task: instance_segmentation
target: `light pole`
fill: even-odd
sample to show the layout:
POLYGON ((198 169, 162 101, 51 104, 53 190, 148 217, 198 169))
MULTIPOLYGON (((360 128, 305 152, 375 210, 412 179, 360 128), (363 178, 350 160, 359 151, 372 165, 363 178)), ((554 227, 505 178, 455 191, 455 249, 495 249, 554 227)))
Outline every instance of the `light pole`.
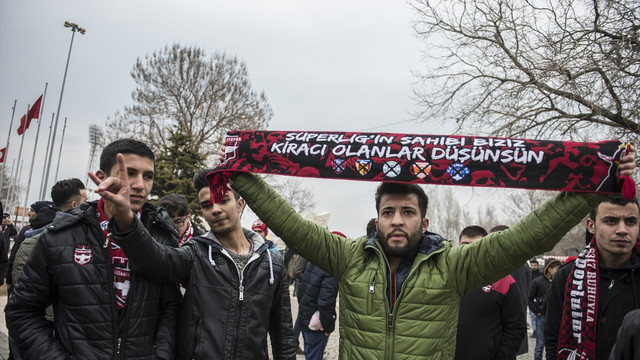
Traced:
MULTIPOLYGON (((84 35, 86 31, 84 28, 80 28, 78 24, 72 23, 65 21, 64 26, 71 29, 72 35, 68 55, 65 68, 61 90, 54 125, 52 138, 51 143, 49 150, 48 161, 44 178, 44 184, 42 188, 43 193, 47 192, 47 186, 51 164, 57 128, 65 84, 74 37, 76 32, 79 32, 84 35)), ((45 194, 41 194, 41 199, 45 198, 45 194)))

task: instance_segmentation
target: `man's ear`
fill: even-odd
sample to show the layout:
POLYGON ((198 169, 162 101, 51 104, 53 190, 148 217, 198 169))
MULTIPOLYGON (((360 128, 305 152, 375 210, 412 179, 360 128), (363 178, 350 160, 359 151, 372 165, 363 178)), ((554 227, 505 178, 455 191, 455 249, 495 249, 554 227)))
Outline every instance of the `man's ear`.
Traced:
POLYGON ((591 218, 587 218, 586 222, 587 228, 589 232, 589 233, 594 234, 596 233, 595 228, 595 220, 594 222, 591 218))
POLYGON ((429 220, 428 218, 424 218, 422 222, 422 232, 424 233, 427 229, 429 224, 429 220))
POLYGON ((101 170, 96 170, 98 171, 94 174, 101 180, 104 181, 108 176, 105 172, 101 170))
POLYGON ((242 198, 241 198, 237 200, 238 208, 240 212, 242 212, 246 203, 245 204, 245 200, 242 198))

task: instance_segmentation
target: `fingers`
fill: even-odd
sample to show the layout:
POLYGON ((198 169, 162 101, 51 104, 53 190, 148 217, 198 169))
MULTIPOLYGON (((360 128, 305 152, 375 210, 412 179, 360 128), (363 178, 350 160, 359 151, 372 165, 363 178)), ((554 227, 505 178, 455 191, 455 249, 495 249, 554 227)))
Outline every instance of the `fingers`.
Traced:
POLYGON ((117 159, 119 171, 119 177, 120 181, 124 184, 126 183, 128 186, 128 173, 125 164, 124 156, 120 153, 117 154, 117 159))
POLYGON ((91 180, 98 186, 101 184, 102 180, 101 180, 92 172, 88 172, 88 174, 91 180))

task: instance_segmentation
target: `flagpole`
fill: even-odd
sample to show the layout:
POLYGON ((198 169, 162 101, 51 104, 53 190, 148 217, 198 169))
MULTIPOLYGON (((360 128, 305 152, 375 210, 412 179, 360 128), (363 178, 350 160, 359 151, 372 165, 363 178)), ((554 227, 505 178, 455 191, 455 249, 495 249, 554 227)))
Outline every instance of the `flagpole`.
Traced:
POLYGON ((57 181, 59 168, 61 157, 63 144, 64 138, 65 133, 67 124, 67 117, 65 117, 65 120, 63 129, 62 133, 60 146, 59 155, 57 163, 56 171, 54 179, 54 181, 57 181))
POLYGON ((44 184, 44 173, 45 173, 48 161, 49 148, 51 139, 53 125, 54 117, 55 113, 52 113, 51 121, 49 129, 49 132, 47 146, 45 150, 45 159, 43 169, 43 177, 41 180, 39 195, 38 199, 44 199, 45 197, 44 193, 45 191, 43 186, 44 184))
POLYGON ((0 192, 3 187, 4 183, 4 174, 8 157, 9 145, 10 136, 12 128, 15 112, 17 101, 17 99, 14 99, 14 104, 12 108, 12 113, 9 130, 7 134, 7 138, 5 150, 3 166, 2 171, 0 178, 0 192))
POLYGON ((24 214, 27 204, 30 191, 31 182, 32 178, 33 170, 38 143, 40 127, 41 127, 41 122, 42 118, 41 118, 46 98, 46 94, 48 85, 46 82, 44 92, 38 116, 38 126, 34 146, 30 168, 25 197, 24 201, 23 212, 22 217, 23 215, 22 222, 24 223, 24 214))
POLYGON ((49 150, 48 162, 44 181, 44 185, 43 189, 47 188, 48 179, 55 140, 59 118, 61 105, 66 79, 72 47, 74 38, 76 31, 80 32, 81 34, 85 34, 86 29, 78 27, 78 24, 72 23, 65 21, 64 26, 66 27, 70 27, 72 31, 72 35, 67 59, 63 79, 56 116, 53 132, 53 136, 51 142, 51 147, 49 150))
MULTIPOLYGON (((5 201, 6 206, 9 207, 10 207, 9 201, 10 199, 11 191, 10 193, 11 188, 11 184, 8 184, 7 189, 5 201)), ((16 159, 13 159, 12 165, 11 168, 11 172, 9 178, 10 180, 13 176, 13 172, 15 169, 15 163, 16 159)))
MULTIPOLYGON (((22 132, 20 145, 17 162, 21 165, 21 157, 24 141, 24 137, 25 139, 26 135, 24 131, 22 132)), ((13 184, 14 193, 18 183, 18 173, 21 171, 22 165, 19 166, 19 171, 15 173, 14 178, 13 184)), ((25 119, 27 119, 24 124, 26 124, 30 108, 30 105, 27 106, 27 111, 25 115, 25 119)), ((11 202, 11 204, 14 200, 12 197, 11 202)))
MULTIPOLYGON (((11 205, 14 210, 16 210, 15 207, 16 209, 15 203, 14 205, 16 194, 17 182, 13 184, 13 188, 11 201, 11 205)), ((22 168, 23 164, 23 159, 20 163, 17 174, 21 173, 22 168)), ((15 215, 14 222, 15 224, 17 221, 17 211, 15 211, 15 215)))

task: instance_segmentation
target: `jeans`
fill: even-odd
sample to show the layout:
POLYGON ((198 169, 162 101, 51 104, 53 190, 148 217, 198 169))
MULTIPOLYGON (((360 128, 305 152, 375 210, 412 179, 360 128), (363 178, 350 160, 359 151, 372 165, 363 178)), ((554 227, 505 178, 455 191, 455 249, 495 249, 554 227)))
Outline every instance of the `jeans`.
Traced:
POLYGON ((302 332, 304 340, 304 344, 305 360, 322 360, 324 351, 328 342, 329 335, 328 337, 323 331, 315 331, 317 332, 305 331, 303 330, 302 332))
POLYGON ((536 316, 533 312, 529 310, 530 320, 531 327, 534 333, 536 332, 536 322, 535 320, 536 316))
POLYGON ((537 328, 536 335, 536 340, 534 354, 534 360, 543 360, 544 340, 544 319, 545 319, 544 315, 536 315, 535 318, 536 330, 537 328))

